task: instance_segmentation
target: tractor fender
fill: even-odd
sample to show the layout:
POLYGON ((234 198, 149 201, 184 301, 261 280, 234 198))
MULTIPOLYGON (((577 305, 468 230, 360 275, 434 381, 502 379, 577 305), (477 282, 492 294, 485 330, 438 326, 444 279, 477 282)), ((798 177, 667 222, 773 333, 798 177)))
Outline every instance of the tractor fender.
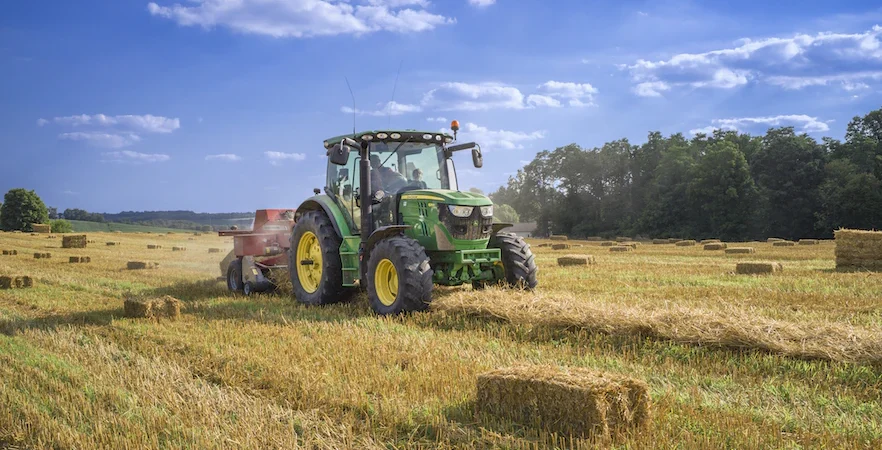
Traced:
POLYGON ((513 224, 509 223, 494 223, 490 226, 492 226, 491 236, 495 236, 496 235, 502 230, 513 226, 513 224))
POLYGON ((351 236, 352 234, 343 212, 335 202, 328 195, 319 195, 310 198, 303 202, 297 209, 295 215, 295 221, 299 220, 303 213, 310 211, 323 211, 331 221, 334 228, 339 237, 351 236))
POLYGON ((373 247, 381 240, 388 237, 398 235, 404 235, 405 231, 409 229, 409 226, 401 225, 392 225, 378 228, 369 237, 365 245, 365 254, 369 254, 373 247))

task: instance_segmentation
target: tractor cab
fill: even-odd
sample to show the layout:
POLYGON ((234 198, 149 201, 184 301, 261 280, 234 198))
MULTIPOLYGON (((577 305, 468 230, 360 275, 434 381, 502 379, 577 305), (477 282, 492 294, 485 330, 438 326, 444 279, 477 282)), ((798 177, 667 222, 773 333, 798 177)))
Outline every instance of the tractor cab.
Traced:
POLYGON ((288 266, 296 298, 306 304, 322 304, 341 300, 355 287, 366 288, 374 310, 381 315, 425 309, 430 301, 433 283, 452 286, 470 283, 476 288, 498 283, 532 288, 536 286, 536 265, 528 246, 521 238, 500 231, 512 224, 493 223, 493 203, 487 196, 459 191, 453 156, 458 151, 471 150, 473 166, 480 168, 484 164, 480 146, 475 143, 451 145, 456 139, 458 124, 455 120, 450 126, 455 134, 410 130, 369 131, 334 137, 323 142, 329 159, 324 194, 316 194, 297 208, 297 224, 292 232, 288 266))

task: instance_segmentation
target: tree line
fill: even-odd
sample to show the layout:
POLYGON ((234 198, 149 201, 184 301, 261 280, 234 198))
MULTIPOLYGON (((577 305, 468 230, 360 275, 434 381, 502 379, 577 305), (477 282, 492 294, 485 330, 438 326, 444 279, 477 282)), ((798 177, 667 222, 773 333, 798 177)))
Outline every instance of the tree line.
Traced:
POLYGON ((650 132, 645 143, 636 146, 624 139, 606 143, 602 147, 584 148, 574 144, 540 152, 491 196, 494 202, 512 205, 523 221, 536 221, 538 235, 565 234, 579 237, 594 236, 620 236, 713 238, 744 240, 777 237, 792 239, 829 237, 840 227, 864 229, 882 228, 882 110, 875 110, 862 117, 855 117, 850 121, 843 141, 825 137, 819 142, 806 134, 799 134, 791 127, 770 128, 762 137, 734 131, 715 130, 712 135, 699 134, 689 140, 680 133, 665 137, 660 132, 650 132))

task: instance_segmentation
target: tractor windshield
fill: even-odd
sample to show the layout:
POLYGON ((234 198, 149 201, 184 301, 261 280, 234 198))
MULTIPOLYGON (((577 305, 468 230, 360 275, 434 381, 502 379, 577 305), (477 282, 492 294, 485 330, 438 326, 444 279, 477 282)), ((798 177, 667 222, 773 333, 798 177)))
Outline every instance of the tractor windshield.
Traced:
POLYGON ((456 189, 456 179, 452 169, 452 163, 448 163, 441 145, 421 142, 372 142, 370 146, 371 162, 371 182, 373 190, 382 190, 389 195, 393 195, 403 190, 422 189, 456 189))

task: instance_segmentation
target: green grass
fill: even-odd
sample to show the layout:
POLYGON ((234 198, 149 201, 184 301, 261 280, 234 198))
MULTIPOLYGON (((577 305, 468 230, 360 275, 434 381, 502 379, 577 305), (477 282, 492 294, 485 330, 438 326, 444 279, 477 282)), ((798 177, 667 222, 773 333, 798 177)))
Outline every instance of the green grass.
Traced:
POLYGON ((361 293, 348 303, 306 308, 284 295, 230 296, 217 278, 222 254, 208 254, 208 247, 231 248, 228 240, 217 236, 88 234, 100 244, 77 250, 60 249, 59 238, 0 233, 0 249, 18 249, 18 257, 0 257, 0 274, 35 276, 34 289, 0 291, 0 443, 31 448, 590 448, 598 442, 543 435, 539 430, 508 422, 485 422, 474 416, 475 376, 488 369, 522 363, 583 367, 633 376, 648 382, 654 404, 650 430, 619 442, 620 448, 882 448, 882 366, 836 359, 836 355, 808 358, 789 347, 772 351, 730 344, 724 334, 705 334, 741 324, 755 327, 759 339, 797 338, 818 329, 813 345, 840 345, 835 330, 851 330, 849 345, 867 349, 863 356, 880 354, 877 335, 882 327, 882 274, 833 272, 833 243, 807 247, 774 248, 761 242, 752 258, 783 261, 785 272, 772 276, 738 276, 732 273, 739 258, 693 248, 645 245, 627 254, 610 254, 608 249, 589 244, 566 253, 595 254, 598 264, 580 268, 557 267, 558 252, 537 248, 541 285, 535 294, 490 289, 436 288, 430 312, 395 318, 377 318, 361 293), (186 303, 178 321, 122 319, 122 300, 127 290, 149 295, 173 295, 186 303), (124 271, 127 260, 157 261, 159 270, 124 271), (66 255, 91 255, 92 264, 66 264, 66 255), (34 260, 29 253, 50 247, 53 259, 34 260), (163 250, 146 250, 147 243, 162 243, 163 250), (172 245, 186 245, 187 252, 171 252, 172 245), (104 240, 121 241, 118 247, 104 247, 104 240))
POLYGON ((104 223, 70 220, 74 232, 107 232, 120 231, 124 233, 150 232, 155 233, 164 233, 168 232, 179 233, 191 233, 196 230, 188 230, 136 225, 116 223, 104 223))

